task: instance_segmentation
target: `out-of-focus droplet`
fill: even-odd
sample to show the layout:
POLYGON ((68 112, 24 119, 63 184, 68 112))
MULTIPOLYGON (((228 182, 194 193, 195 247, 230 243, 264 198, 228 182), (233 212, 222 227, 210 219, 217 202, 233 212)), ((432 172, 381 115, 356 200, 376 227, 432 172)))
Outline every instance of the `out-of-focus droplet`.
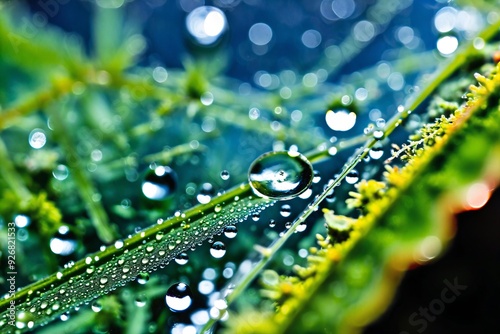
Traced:
POLYGON ((350 112, 344 109, 340 109, 335 112, 331 110, 328 110, 325 116, 326 123, 332 130, 337 131, 347 131, 351 129, 355 125, 356 121, 356 115, 354 112, 350 112))
POLYGON ((32 130, 29 135, 29 144, 32 148, 37 149, 39 149, 45 146, 47 139, 44 131, 41 129, 35 128, 37 129, 32 130))
POLYGON ((203 46, 210 46, 216 44, 221 38, 228 28, 227 20, 225 14, 218 8, 210 6, 200 6, 191 11, 191 12, 186 18, 186 27, 191 37, 199 44, 203 46))

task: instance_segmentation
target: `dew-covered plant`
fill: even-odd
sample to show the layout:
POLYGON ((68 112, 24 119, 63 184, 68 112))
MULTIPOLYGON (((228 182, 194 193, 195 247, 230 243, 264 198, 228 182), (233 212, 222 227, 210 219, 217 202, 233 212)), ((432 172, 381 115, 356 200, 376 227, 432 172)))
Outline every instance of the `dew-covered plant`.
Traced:
MULTIPOLYGON (((479 7, 456 8, 439 4, 431 14, 439 36, 436 49, 427 50, 417 28, 397 22, 419 6, 408 1, 323 1, 311 7, 301 3, 301 10, 341 32, 331 38, 312 28, 302 33, 301 46, 322 51, 289 58, 298 63, 272 71, 257 70, 252 81, 231 78, 224 66, 231 63, 231 21, 243 12, 269 7, 249 1, 215 1, 213 6, 196 7, 190 1, 178 1, 184 12, 190 57, 183 56, 183 69, 166 67, 148 48, 147 34, 131 13, 143 9, 151 17, 163 2, 87 1, 83 8, 92 9, 92 38, 82 40, 47 23, 68 5, 61 1, 43 2, 39 10, 11 2, 0 3, 0 219, 2 275, 0 281, 6 293, 0 300, 0 333, 20 333, 32 330, 40 333, 87 332, 162 333, 224 332, 235 333, 327 332, 340 333, 359 332, 385 310, 406 268, 435 259, 451 238, 450 215, 460 210, 482 207, 499 180, 500 88, 497 36, 500 20, 486 0, 479 7), (348 73, 343 68, 370 53, 383 38, 396 41, 387 53, 365 67, 348 73)), ((272 55, 273 31, 269 25, 253 18, 238 56, 249 63, 272 55)))

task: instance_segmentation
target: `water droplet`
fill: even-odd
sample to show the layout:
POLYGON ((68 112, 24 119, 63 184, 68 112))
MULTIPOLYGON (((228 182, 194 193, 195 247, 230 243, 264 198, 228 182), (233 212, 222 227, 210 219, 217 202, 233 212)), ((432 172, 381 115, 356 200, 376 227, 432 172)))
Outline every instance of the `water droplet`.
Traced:
POLYGON ((285 224, 285 228, 288 229, 290 229, 292 225, 292 222, 286 222, 285 224))
POLYGON ((228 238, 232 238, 236 237, 237 233, 237 227, 233 225, 229 225, 224 228, 224 235, 228 238))
POLYGON ((106 284, 108 282, 108 278, 106 277, 101 277, 99 281, 101 282, 99 283, 103 285, 106 284))
POLYGON ((384 152, 382 147, 380 146, 375 146, 369 151, 369 155, 371 158, 376 160, 381 158, 383 156, 384 152))
POLYGON ((140 307, 144 307, 146 305, 147 301, 147 297, 143 294, 138 294, 140 295, 137 295, 134 301, 136 306, 140 307))
POLYGON ((152 170, 148 171, 146 175, 142 184, 142 191, 145 196, 150 199, 155 200, 164 200, 168 196, 172 194, 175 190, 177 185, 177 178, 176 174, 170 167, 166 166, 159 166, 152 170))
POLYGON ((222 36, 227 29, 227 21, 223 12, 218 8, 210 6, 201 6, 194 9, 186 18, 186 28, 193 39, 199 44, 205 46, 214 45, 222 36))
POLYGON ((37 149, 39 149, 43 147, 46 143, 47 138, 46 137, 45 132, 41 129, 36 129, 32 130, 29 135, 29 144, 32 148, 37 149))
POLYGON ((272 199, 285 200, 294 198, 307 190, 313 179, 313 170, 311 164, 304 156, 297 152, 291 152, 279 151, 266 153, 257 158, 252 164, 249 170, 249 181, 253 190, 258 196, 272 199))
POLYGON ((269 227, 271 228, 275 227, 276 223, 274 219, 270 219, 269 223, 269 227))
POLYGON ((210 202, 211 198, 215 195, 215 191, 211 183, 203 183, 201 187, 200 191, 196 198, 197 198, 198 202, 202 204, 206 204, 210 202))
POLYGON ((166 298, 166 303, 169 308, 173 311, 183 311, 187 309, 192 303, 191 290, 189 286, 184 283, 176 283, 170 287, 167 291, 166 298))
POLYGON ((96 312, 96 313, 101 311, 102 310, 102 306, 99 301, 94 301, 91 306, 92 311, 96 312))
POLYGON ((383 138, 384 134, 385 133, 381 130, 376 130, 373 132, 373 136, 375 139, 379 139, 383 138))
POLYGON ((29 217, 25 215, 16 215, 14 218, 14 222, 17 228, 22 228, 26 227, 30 225, 31 221, 30 217, 29 217))
POLYGON ((252 216, 252 220, 255 221, 259 221, 260 217, 260 214, 258 213, 253 213, 252 216))
POLYGON ((122 248, 124 244, 122 240, 117 240, 114 245, 115 245, 115 248, 118 249, 122 248))
POLYGON ((297 232, 302 232, 306 230, 307 226, 305 222, 303 222, 297 226, 296 231, 297 232))
POLYGON ((71 254, 76 250, 77 246, 76 235, 72 232, 71 232, 67 226, 63 225, 58 230, 58 231, 50 241, 50 248, 53 253, 58 255, 67 256, 71 254))
POLYGON ((60 181, 62 181, 66 179, 68 177, 69 173, 68 167, 64 165, 60 164, 57 166, 56 166, 52 172, 54 178, 60 181))
POLYGON ((60 320, 64 322, 65 321, 69 320, 70 316, 69 312, 66 312, 60 315, 60 320))
POLYGON ((189 259, 189 258, 188 254, 183 252, 183 253, 178 254, 175 258, 175 262, 180 265, 184 265, 188 263, 189 259))
POLYGON ((355 125, 356 121, 356 114, 345 109, 340 109, 335 112, 331 110, 328 110, 325 116, 326 123, 332 130, 337 131, 347 131, 351 129, 355 125))
POLYGON ((230 174, 227 170, 223 170, 222 172, 221 170, 220 176, 222 180, 228 180, 230 178, 230 174))
POLYGON ((312 189, 310 188, 309 187, 306 191, 299 195, 299 198, 304 199, 309 199, 312 194, 312 189))
POLYGON ((358 171, 354 170, 351 170, 346 176, 346 182, 350 184, 355 184, 359 179, 359 175, 358 171))
POLYGON ((314 170, 313 173, 313 178, 312 182, 315 184, 319 182, 320 182, 321 178, 319 171, 314 170))
POLYGON ((224 256, 226 252, 226 249, 225 244, 220 241, 215 241, 211 246, 210 250, 210 254, 215 258, 220 258, 224 256))
POLYGON ((141 273, 139 273, 137 277, 137 281, 138 283, 143 285, 147 283, 149 279, 149 274, 145 272, 141 273))
POLYGON ((280 212, 281 216, 285 217, 289 217, 291 214, 291 206, 287 204, 285 204, 281 207, 280 212))

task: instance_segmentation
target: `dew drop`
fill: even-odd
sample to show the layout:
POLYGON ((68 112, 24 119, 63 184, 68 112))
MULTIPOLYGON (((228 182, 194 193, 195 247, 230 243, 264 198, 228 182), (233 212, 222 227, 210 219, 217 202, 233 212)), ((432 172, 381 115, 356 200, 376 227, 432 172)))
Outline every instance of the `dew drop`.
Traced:
POLYGON ((189 258, 188 254, 183 252, 183 253, 178 254, 175 258, 175 262, 180 265, 184 265, 188 263, 189 259, 189 258))
POLYGON ((198 202, 202 204, 206 204, 210 202, 211 198, 215 195, 215 191, 211 183, 203 183, 201 187, 200 191, 196 198, 197 198, 198 202))
POLYGON ((358 171, 354 170, 351 170, 346 176, 346 182, 350 184, 355 184, 359 179, 359 175, 358 171))
POLYGON ((170 287, 167 291, 166 298, 166 303, 169 308, 173 311, 177 312, 186 310, 190 306, 192 302, 191 291, 190 287, 184 283, 176 283, 170 287))
POLYGON ((147 283, 149 279, 149 274, 145 272, 141 273, 140 272, 137 276, 137 281, 138 283, 143 285, 147 283))
POLYGON ((62 181, 66 179, 68 177, 69 173, 68 167, 64 165, 60 164, 61 165, 56 166, 52 172, 54 178, 60 181, 62 181))
POLYGON ((288 229, 290 229, 292 225, 292 222, 286 222, 285 224, 285 228, 288 229))
POLYGON ((304 222, 300 224, 299 224, 296 229, 296 232, 302 232, 306 230, 307 226, 305 222, 304 222))
POLYGON ((92 311, 93 311, 97 313, 101 311, 102 310, 102 306, 99 301, 94 301, 91 306, 92 311))
POLYGON ((223 170, 222 172, 221 170, 220 176, 222 180, 228 180, 230 178, 230 174, 227 170, 223 170))
POLYGON ((255 221, 259 221, 260 217, 260 214, 258 213, 253 213, 252 216, 252 220, 255 221))
POLYGON ((193 40, 197 43, 204 46, 210 46, 216 44, 220 39, 228 27, 226 18, 223 12, 218 8, 210 6, 201 6, 194 9, 186 18, 186 28, 193 40))
POLYGON ((285 217, 289 217, 291 214, 291 206, 287 204, 285 204, 281 207, 280 212, 281 216, 285 217))
POLYGON ((276 223, 274 219, 270 219, 269 223, 269 227, 271 228, 275 227, 276 223))
POLYGON ((376 130, 373 132, 373 136, 375 139, 379 139, 383 138, 384 134, 385 133, 381 130, 376 130))
POLYGON ((144 180, 142 183, 142 191, 145 196, 150 199, 159 201, 163 200, 174 192, 176 188, 177 184, 177 178, 176 174, 170 167, 166 166, 157 166, 154 170, 150 170, 145 176, 144 180))
POLYGON ((369 156, 373 159, 375 160, 380 159, 383 155, 384 152, 381 146, 374 146, 369 152, 369 156))
POLYGON ((147 297, 143 294, 138 294, 134 301, 134 302, 137 307, 144 307, 146 305, 147 301, 147 297))
POLYGON ((261 197, 280 200, 286 200, 294 198, 307 190, 313 179, 313 170, 310 162, 304 156, 297 152, 278 151, 266 153, 257 158, 252 164, 249 170, 249 181, 254 193, 261 197))
POLYGON ((70 230, 67 226, 63 225, 63 226, 59 227, 58 231, 50 241, 50 248, 53 253, 58 255, 67 256, 71 254, 76 250, 77 246, 76 235, 72 232, 70 230))
POLYGON ((29 135, 29 145, 35 149, 39 149, 45 146, 47 139, 45 133, 42 129, 37 128, 33 130, 32 130, 30 134, 29 135))
POLYGON ((351 129, 355 125, 356 121, 356 114, 345 109, 341 109, 337 111, 328 110, 325 116, 326 123, 332 130, 337 131, 347 131, 351 129))
POLYGON ((100 279, 100 283, 103 285, 107 283, 108 282, 108 278, 106 277, 101 277, 100 279))
POLYGON ((232 238, 236 237, 237 233, 237 227, 233 225, 229 225, 224 228, 224 235, 228 238, 232 238))
POLYGON ((225 244, 220 241, 215 241, 211 246, 210 250, 210 254, 215 258, 220 258, 224 256, 226 252, 226 249, 225 244))
POLYGON ((312 182, 315 184, 319 182, 320 182, 321 178, 319 171, 314 170, 313 173, 313 178, 312 182))

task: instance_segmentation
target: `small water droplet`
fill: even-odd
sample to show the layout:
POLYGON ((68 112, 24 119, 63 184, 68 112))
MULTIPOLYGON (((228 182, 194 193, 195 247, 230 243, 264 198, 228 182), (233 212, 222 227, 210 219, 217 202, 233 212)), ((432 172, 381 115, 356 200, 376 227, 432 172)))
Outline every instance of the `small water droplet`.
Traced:
POLYGON ((134 301, 136 306, 139 307, 144 307, 146 305, 147 301, 147 297, 143 294, 138 294, 140 295, 137 295, 134 301))
POLYGON ((280 212, 281 216, 285 217, 289 217, 291 214, 291 206, 287 204, 285 204, 281 207, 280 212))
POLYGON ((307 226, 305 222, 303 222, 297 226, 296 231, 297 232, 302 232, 306 230, 307 226))
POLYGON ((141 273, 139 273, 137 277, 137 281, 138 283, 143 285, 147 283, 149 279, 149 274, 145 272, 141 273))
POLYGON ((188 254, 183 252, 183 253, 178 254, 175 258, 175 262, 180 265, 184 265, 188 263, 189 259, 189 258, 188 254))
POLYGON ((274 219, 270 219, 269 223, 269 227, 271 228, 275 227, 276 223, 274 219))
POLYGON ((252 220, 255 221, 259 221, 260 217, 260 214, 258 213, 253 213, 252 216, 252 220))
POLYGON ((184 283, 176 283, 170 287, 167 291, 166 298, 166 303, 169 308, 173 311, 177 312, 186 310, 190 306, 192 302, 191 291, 190 287, 184 283))
POLYGON ((50 248, 53 253, 58 255, 67 256, 71 254, 76 250, 77 246, 76 236, 67 226, 63 225, 63 226, 59 227, 58 231, 50 241, 50 248))
POLYGON ((215 195, 215 191, 211 183, 203 183, 199 192, 196 198, 197 198, 198 202, 202 204, 206 204, 210 202, 211 198, 215 195))
POLYGON ((319 171, 315 170, 313 172, 313 178, 312 182, 315 184, 319 182, 320 182, 321 178, 319 171))
POLYGON ((204 46, 210 46, 216 44, 220 39, 228 27, 227 21, 224 13, 218 8, 210 6, 201 6, 194 9, 186 18, 186 28, 193 40, 197 43, 204 46))
POLYGON ((220 258, 224 256, 226 252, 226 249, 225 244, 220 241, 215 241, 211 246, 210 250, 210 254, 215 258, 220 258))
POLYGON ((292 225, 292 222, 286 222, 285 224, 285 228, 288 229, 290 229, 292 225))
POLYGON ((43 147, 46 143, 47 139, 45 133, 42 129, 37 128, 33 130, 32 130, 29 135, 29 143, 31 147, 35 149, 39 149, 43 147))
POLYGON ((98 301, 94 301, 91 306, 92 311, 96 312, 97 313, 101 311, 102 310, 102 306, 100 302, 98 301))
POLYGON ((373 137, 376 139, 380 139, 384 137, 384 132, 381 130, 375 130, 373 133, 373 137))
POLYGON ((221 170, 220 176, 222 180, 228 180, 230 178, 230 174, 227 170, 223 170, 222 172, 221 170))
POLYGON ((340 109, 335 112, 331 110, 328 110, 325 116, 326 123, 332 130, 337 131, 347 131, 351 129, 355 125, 356 121, 356 114, 345 109, 340 109))
POLYGON ((103 285, 107 283, 108 282, 108 278, 106 277, 101 277, 100 279, 100 283, 103 285))
POLYGON ((350 184, 355 184, 359 179, 359 175, 358 171, 354 170, 351 170, 346 176, 346 182, 350 184))
POLYGON ((307 190, 313 179, 313 170, 311 164, 304 156, 297 152, 291 152, 279 151, 266 153, 257 158, 252 164, 249 170, 249 181, 254 193, 261 197, 273 199, 284 200, 292 199, 307 190))
POLYGON ((232 238, 236 237, 237 233, 237 227, 233 225, 229 225, 224 228, 224 235, 228 238, 232 238))
POLYGON ((66 179, 68 177, 69 173, 68 167, 64 165, 60 164, 57 166, 56 166, 52 172, 54 178, 60 181, 62 181, 66 179))
POLYGON ((157 166, 152 170, 148 171, 142 183, 142 191, 145 196, 150 199, 159 201, 163 200, 174 192, 177 186, 177 175, 170 167, 166 166, 157 166))

